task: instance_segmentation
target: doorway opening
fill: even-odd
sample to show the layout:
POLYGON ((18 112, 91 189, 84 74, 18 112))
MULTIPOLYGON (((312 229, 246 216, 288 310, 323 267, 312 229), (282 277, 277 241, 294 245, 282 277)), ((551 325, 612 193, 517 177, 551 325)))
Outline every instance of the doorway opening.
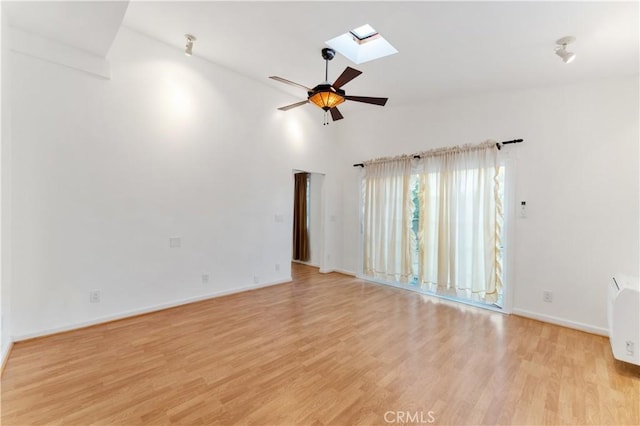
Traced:
POLYGON ((323 264, 324 238, 323 190, 324 174, 295 170, 293 174, 294 180, 294 190, 292 244, 292 261, 320 268, 322 269, 323 264))

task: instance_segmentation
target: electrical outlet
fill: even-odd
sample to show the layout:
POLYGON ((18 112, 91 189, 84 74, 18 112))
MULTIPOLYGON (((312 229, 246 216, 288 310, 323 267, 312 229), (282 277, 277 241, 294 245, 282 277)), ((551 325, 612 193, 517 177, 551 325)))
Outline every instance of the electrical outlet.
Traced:
POLYGON ((627 355, 632 356, 634 355, 634 342, 632 341, 626 341, 626 351, 627 355))
POLYGON ((254 276, 253 279, 254 284, 259 284, 260 281, 258 276, 254 276))
POLYGON ((552 303, 553 301, 553 293, 550 291, 544 291, 543 294, 543 301, 547 303, 552 303))
POLYGON ((275 271, 279 271, 280 269, 280 264, 276 263, 275 266, 275 271))
POLYGON ((101 295, 99 290, 93 290, 91 291, 90 292, 90 303, 99 303, 101 299, 101 295))
POLYGON ((179 237, 173 237, 169 238, 169 247, 172 248, 180 248, 181 246, 181 238, 179 237))
POLYGON ((209 275, 207 274, 203 274, 202 277, 202 282, 203 284, 207 284, 209 281, 209 275))

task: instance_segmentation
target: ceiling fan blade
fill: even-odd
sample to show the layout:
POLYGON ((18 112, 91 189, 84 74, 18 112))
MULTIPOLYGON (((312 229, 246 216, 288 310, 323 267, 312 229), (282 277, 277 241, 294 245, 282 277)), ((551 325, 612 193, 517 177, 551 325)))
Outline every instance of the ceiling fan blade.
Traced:
POLYGON ((348 66, 333 84, 333 88, 339 88, 352 80, 363 73, 358 70, 354 69, 348 66))
POLYGON ((308 100, 304 100, 299 102, 282 107, 276 108, 279 110, 286 111, 293 108, 309 103, 309 101, 308 100))
POLYGON ((333 121, 336 121, 344 118, 342 114, 340 112, 337 107, 334 107, 330 109, 330 111, 333 121))
POLYGON ((385 105, 388 99, 388 98, 371 97, 353 96, 348 96, 349 95, 345 96, 346 101, 347 100, 366 103, 383 106, 385 105))
POLYGON ((283 83, 298 87, 303 89, 307 91, 311 91, 312 89, 300 84, 291 81, 277 76, 270 76, 269 78, 283 83))

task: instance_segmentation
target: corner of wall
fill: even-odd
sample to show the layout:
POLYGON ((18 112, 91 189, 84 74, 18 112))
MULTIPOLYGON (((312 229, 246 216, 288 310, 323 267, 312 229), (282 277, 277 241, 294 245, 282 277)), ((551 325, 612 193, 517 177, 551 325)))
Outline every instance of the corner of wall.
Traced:
POLYGON ((111 72, 109 62, 104 58, 80 50, 16 28, 11 28, 11 48, 14 52, 31 56, 50 62, 107 79, 111 79, 111 72))
POLYGON ((11 265, 11 174, 11 112, 10 73, 10 54, 9 47, 11 37, 6 16, 0 8, 1 19, 0 46, 1 52, 0 75, 1 86, 0 99, 0 202, 1 207, 0 212, 0 363, 3 367, 12 346, 11 297, 12 272, 11 265))

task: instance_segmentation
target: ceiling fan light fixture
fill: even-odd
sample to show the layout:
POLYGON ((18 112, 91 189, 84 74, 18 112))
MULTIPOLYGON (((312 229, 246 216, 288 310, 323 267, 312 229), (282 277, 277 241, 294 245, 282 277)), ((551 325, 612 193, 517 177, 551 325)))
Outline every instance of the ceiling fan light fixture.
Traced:
POLYGON ((331 85, 319 85, 314 88, 313 91, 309 92, 308 100, 319 107, 325 111, 329 111, 331 109, 344 102, 345 100, 344 96, 331 87, 331 85))
POLYGON ((556 45, 555 51, 556 55, 558 55, 565 63, 569 64, 575 59, 576 55, 575 53, 566 50, 567 45, 575 41, 575 37, 570 36, 566 36, 556 41, 557 47, 556 45))

